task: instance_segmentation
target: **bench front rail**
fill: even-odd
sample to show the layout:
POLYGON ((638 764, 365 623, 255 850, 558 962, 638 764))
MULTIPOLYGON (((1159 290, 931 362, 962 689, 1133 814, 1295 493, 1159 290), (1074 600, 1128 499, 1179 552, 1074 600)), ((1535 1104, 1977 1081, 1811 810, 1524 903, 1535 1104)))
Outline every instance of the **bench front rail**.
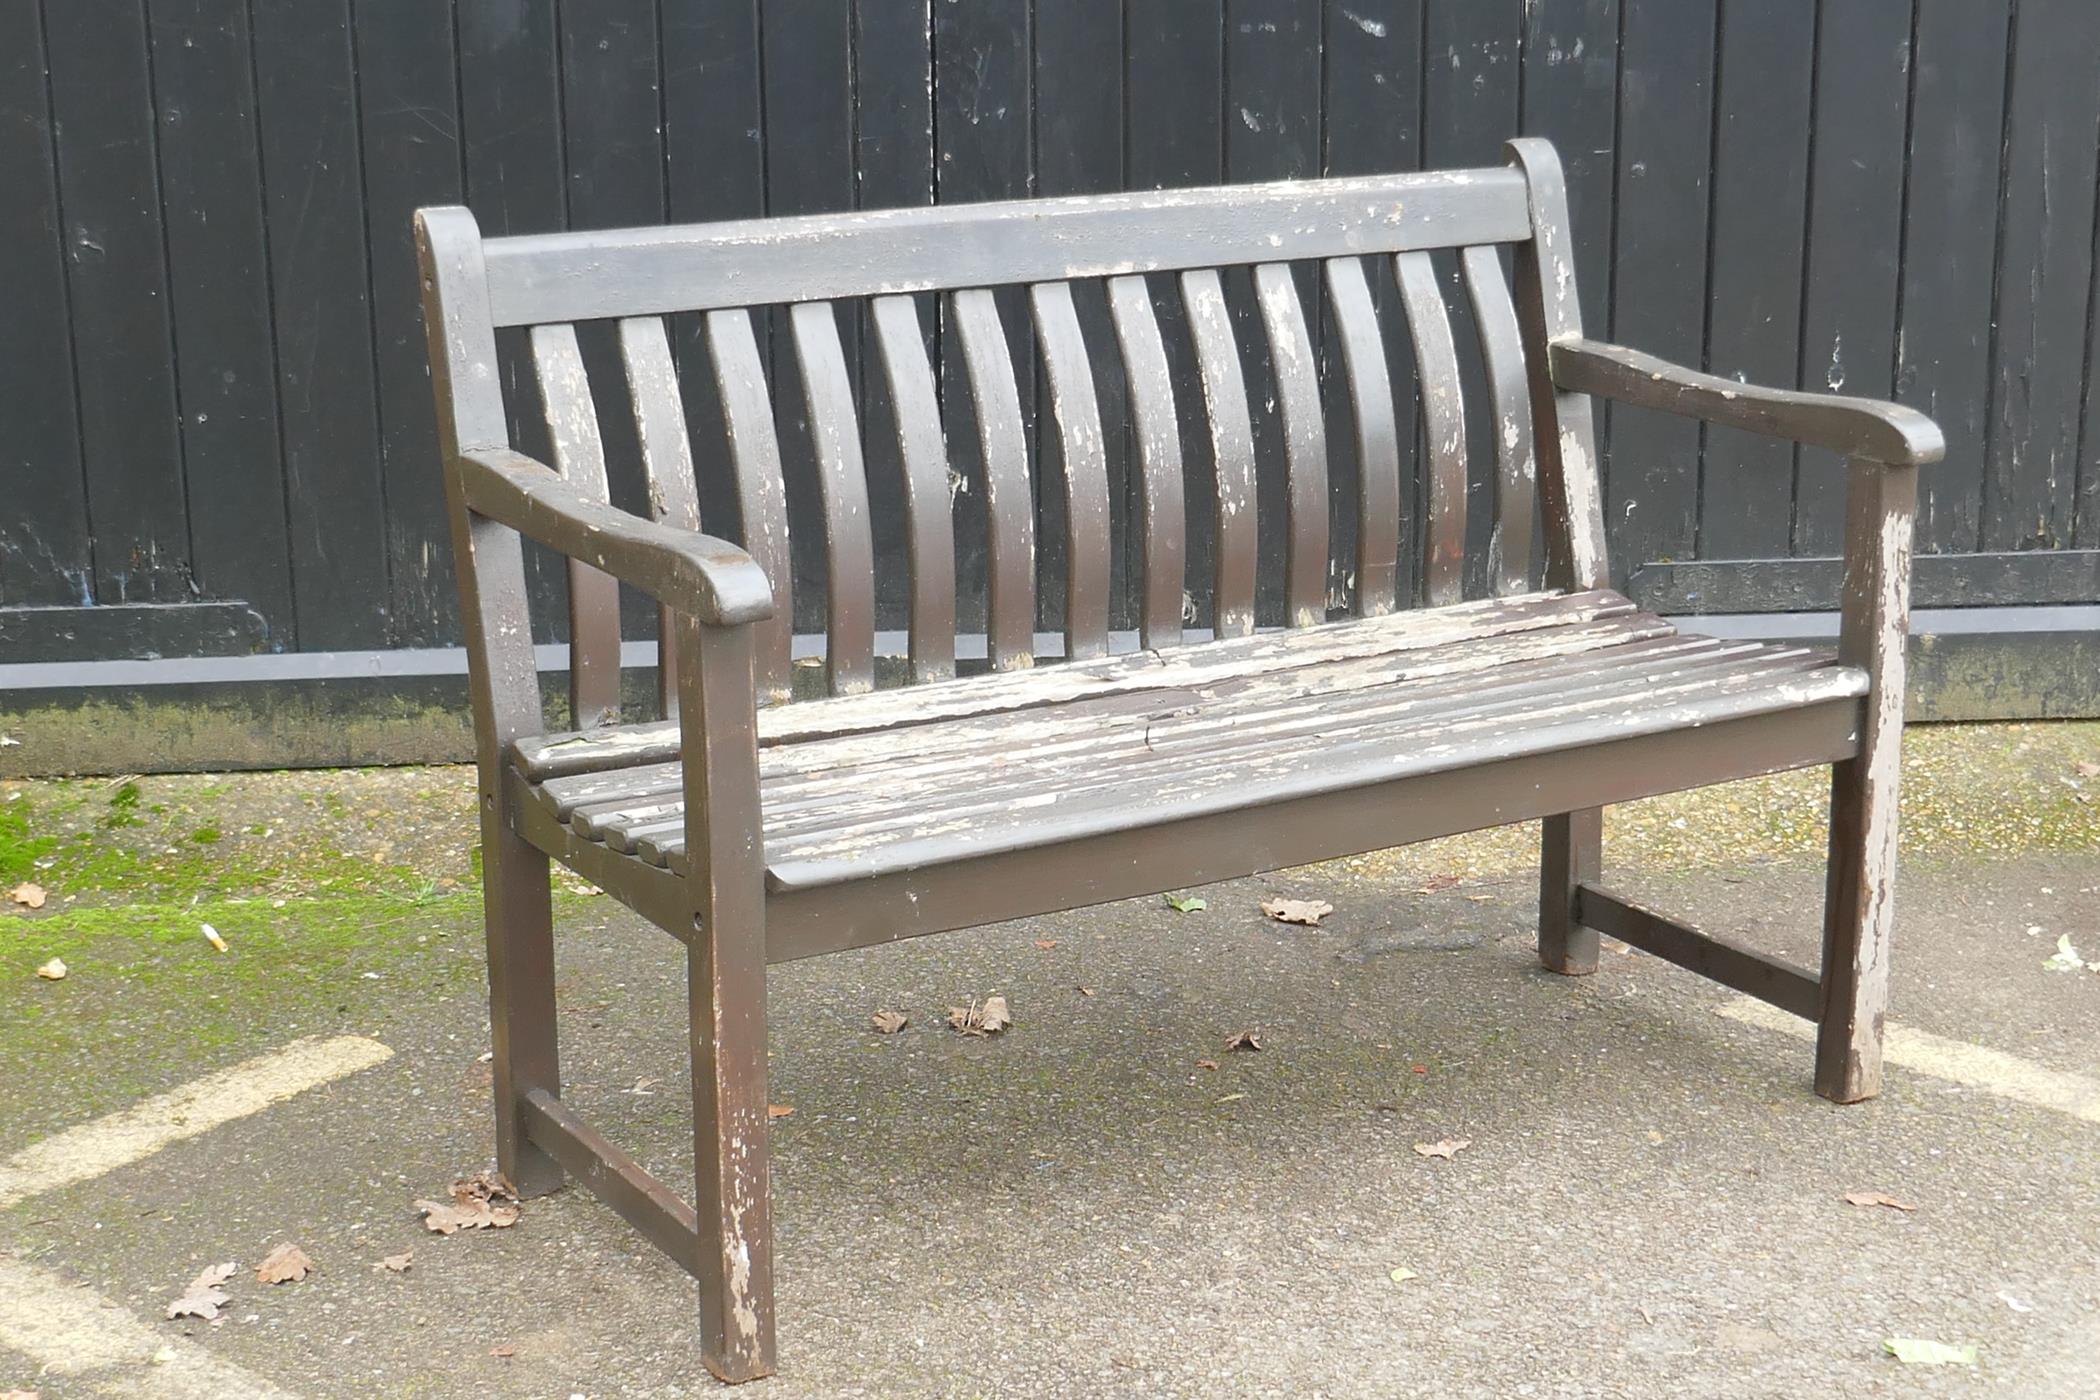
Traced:
POLYGON ((766 966, 773 962, 1201 883, 1514 821, 1543 818, 1540 957, 1559 973, 1593 973, 1602 932, 1817 1022, 1816 1089, 1844 1103, 1877 1093, 1887 973, 1914 469, 1943 450, 1934 425, 1899 406, 1739 385, 1582 336, 1559 162, 1544 143, 1518 140, 1497 169, 493 239, 457 207, 418 215, 428 331, 476 712, 500 1167, 528 1194, 580 1178, 698 1278, 707 1364, 729 1381, 770 1373, 774 1344, 766 1076, 766 966), (1837 653, 1699 637, 1636 609, 1608 586, 1592 396, 1839 449, 1850 457, 1844 619, 1837 653), (696 1177, 689 1205, 563 1105, 555 1029, 550 857, 594 881, 682 941, 688 951, 696 1177), (1819 763, 1833 766, 1823 965, 1800 968, 1625 900, 1600 885, 1604 804, 1819 763), (791 704, 795 574, 782 445, 814 467, 822 560, 823 697, 791 704), (521 540, 567 557, 573 731, 547 733, 534 667, 521 540), (906 549, 907 685, 877 689, 871 490, 899 502, 906 549), (621 722, 619 585, 662 606, 661 722, 621 722), (956 547, 965 529, 982 536, 987 671, 958 676, 956 634, 969 609, 956 547), (1476 351, 1492 461, 1481 465, 1492 528, 1468 530, 1467 352, 1476 351), (631 414, 648 518, 609 505, 607 412, 631 414), (537 405, 505 405, 497 331, 521 327, 537 405), (878 471, 864 459, 865 387, 879 385, 892 435, 878 471), (1139 650, 1112 648, 1119 543, 1139 650), (511 409, 537 408, 550 461, 517 450, 511 409), (1041 371, 1041 492, 1019 387, 1041 371), (686 400, 700 392, 719 409, 718 438, 689 430, 686 400), (1257 438, 1281 441, 1282 479, 1257 482, 1257 438), (1063 658, 1037 665, 1044 616, 1061 622, 1063 658), (1210 638, 1186 630, 1191 583, 1203 594, 1210 638), (1105 409, 1128 406, 1129 459, 1105 409), (1054 570, 1039 568, 1045 528, 1059 529, 1054 570), (1175 395, 1177 355, 1201 390, 1175 395))

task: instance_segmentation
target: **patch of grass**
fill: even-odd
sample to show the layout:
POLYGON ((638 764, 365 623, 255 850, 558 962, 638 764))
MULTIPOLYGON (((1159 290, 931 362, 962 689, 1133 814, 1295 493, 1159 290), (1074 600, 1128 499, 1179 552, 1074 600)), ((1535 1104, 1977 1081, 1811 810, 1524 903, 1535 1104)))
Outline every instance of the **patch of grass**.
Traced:
POLYGON ((30 827, 31 807, 27 798, 17 796, 12 800, 0 802, 0 882, 10 887, 36 875, 36 861, 48 855, 58 844, 57 837, 35 835, 30 827))

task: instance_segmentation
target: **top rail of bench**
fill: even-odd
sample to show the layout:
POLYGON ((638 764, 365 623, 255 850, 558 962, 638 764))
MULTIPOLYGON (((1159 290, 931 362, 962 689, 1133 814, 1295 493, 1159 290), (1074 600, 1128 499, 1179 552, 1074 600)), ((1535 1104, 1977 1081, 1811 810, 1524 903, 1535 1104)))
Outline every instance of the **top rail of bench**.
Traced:
POLYGON ((1527 185, 1520 170, 1496 168, 911 208, 650 228, 499 237, 485 242, 488 297, 495 326, 516 326, 696 311, 1522 241, 1533 232, 1527 185))

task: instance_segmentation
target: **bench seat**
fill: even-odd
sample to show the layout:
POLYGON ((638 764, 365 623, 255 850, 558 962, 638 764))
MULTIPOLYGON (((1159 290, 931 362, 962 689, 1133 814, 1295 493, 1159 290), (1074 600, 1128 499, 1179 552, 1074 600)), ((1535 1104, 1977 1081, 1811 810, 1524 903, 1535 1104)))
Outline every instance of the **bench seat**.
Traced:
MULTIPOLYGON (((768 709, 760 714, 760 789, 768 886, 777 892, 805 890, 1438 772, 1860 697, 1867 677, 1818 650, 1712 639, 1684 632, 1607 589, 1574 594, 1539 593, 1161 652, 1144 652, 768 709)), ((676 726, 642 725, 522 740, 511 760, 540 810, 584 839, 684 876, 685 830, 676 726)))

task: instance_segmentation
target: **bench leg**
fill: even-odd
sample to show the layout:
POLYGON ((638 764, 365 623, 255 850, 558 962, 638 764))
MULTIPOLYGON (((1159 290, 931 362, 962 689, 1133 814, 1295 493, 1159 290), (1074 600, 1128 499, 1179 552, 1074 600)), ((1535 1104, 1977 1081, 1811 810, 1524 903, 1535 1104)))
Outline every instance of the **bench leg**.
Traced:
POLYGON ((1542 840, 1539 949, 1542 964, 1553 972, 1573 976, 1594 974, 1599 964, 1599 939, 1597 932, 1580 924, 1576 910, 1578 887, 1584 883, 1596 884, 1601 875, 1602 809, 1592 808, 1544 818, 1542 825, 1542 840))
POLYGON ((553 1191, 562 1184, 563 1174, 554 1159, 528 1139, 520 1108, 527 1093, 537 1089, 559 1094, 552 927, 548 857, 515 834, 501 818, 483 822, 485 924, 491 1005, 492 1081, 496 1121, 496 1155, 499 1169, 526 1199, 553 1191))
POLYGON ((1864 754, 1834 766, 1815 1085, 1817 1093, 1840 1104, 1872 1098, 1881 1090, 1884 1022, 1889 993, 1888 972, 1896 848, 1895 735, 1891 734, 1864 754))

